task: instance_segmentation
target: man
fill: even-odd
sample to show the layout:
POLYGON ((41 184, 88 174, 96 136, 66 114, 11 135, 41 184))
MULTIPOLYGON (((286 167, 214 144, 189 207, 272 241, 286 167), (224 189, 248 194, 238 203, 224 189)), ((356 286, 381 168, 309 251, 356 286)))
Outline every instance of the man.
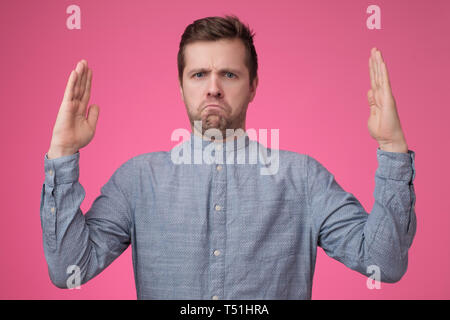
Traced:
POLYGON ((327 169, 311 156, 279 150, 279 167, 270 174, 261 174, 262 162, 239 164, 233 161, 240 152, 251 158, 251 149, 266 155, 274 151, 249 138, 247 134, 229 134, 230 129, 245 130, 245 117, 248 105, 254 98, 258 84, 256 52, 253 43, 253 33, 234 16, 201 18, 188 26, 182 36, 178 57, 180 90, 192 127, 190 139, 181 143, 168 152, 151 152, 134 157, 119 167, 105 185, 87 213, 83 215, 80 208, 85 192, 78 180, 80 150, 93 139, 99 113, 98 106, 92 105, 85 117, 90 95, 92 72, 85 60, 80 61, 70 75, 54 128, 50 148, 45 157, 45 182, 42 190, 41 213, 45 254, 52 282, 61 289, 68 286, 67 267, 76 266, 80 271, 80 280, 83 284, 101 272, 131 244, 138 299, 310 299, 317 247, 321 246, 327 254, 364 275, 375 266, 379 270, 382 282, 397 282, 407 270, 408 254, 416 229, 414 181, 414 152, 408 149, 400 124, 385 65, 379 50, 373 48, 369 61, 371 87, 367 95, 371 109, 368 125, 370 135, 378 141, 377 157, 379 165, 375 175, 374 207, 369 215, 354 196, 341 188, 327 169), (173 163, 173 153, 203 154, 212 145, 214 150, 209 153, 223 156, 224 162, 200 163, 191 162, 173 163))

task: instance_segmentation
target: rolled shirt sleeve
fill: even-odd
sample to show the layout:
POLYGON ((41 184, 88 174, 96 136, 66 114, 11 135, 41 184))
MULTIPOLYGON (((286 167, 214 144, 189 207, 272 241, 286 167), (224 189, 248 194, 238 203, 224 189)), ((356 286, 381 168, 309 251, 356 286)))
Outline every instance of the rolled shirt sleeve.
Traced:
POLYGON ((415 176, 415 169, 414 165, 415 153, 409 149, 407 153, 386 152, 378 148, 377 153, 378 166, 375 175, 374 205, 369 215, 353 194, 345 191, 337 182, 332 174, 313 157, 308 157, 308 177, 309 201, 318 240, 318 245, 323 248, 327 255, 341 262, 350 268, 367 276, 369 266, 379 267, 382 282, 396 282, 405 274, 408 262, 408 251, 412 243, 416 231, 415 200, 415 193, 413 183, 415 176))

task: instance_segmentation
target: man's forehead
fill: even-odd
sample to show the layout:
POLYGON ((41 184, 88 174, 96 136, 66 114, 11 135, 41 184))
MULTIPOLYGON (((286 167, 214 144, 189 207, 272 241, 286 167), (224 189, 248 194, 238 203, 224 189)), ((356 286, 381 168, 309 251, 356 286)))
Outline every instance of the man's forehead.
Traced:
POLYGON ((246 49, 241 39, 235 38, 231 39, 225 38, 224 39, 214 40, 198 40, 190 43, 186 45, 185 50, 190 47, 190 51, 199 51, 199 50, 203 51, 206 49, 212 50, 217 49, 215 50, 242 51, 246 49))
POLYGON ((239 70, 245 68, 245 48, 241 41, 237 39, 229 40, 231 39, 223 39, 218 41, 198 41, 190 44, 185 47, 185 56, 186 70, 189 72, 194 69, 209 69, 213 68, 222 69, 232 69, 239 70))

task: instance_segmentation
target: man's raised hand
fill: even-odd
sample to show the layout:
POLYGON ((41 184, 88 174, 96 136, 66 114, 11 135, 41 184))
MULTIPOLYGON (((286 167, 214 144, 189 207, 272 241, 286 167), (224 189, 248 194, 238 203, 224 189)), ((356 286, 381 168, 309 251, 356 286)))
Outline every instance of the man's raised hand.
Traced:
POLYGON ((380 51, 376 48, 372 48, 369 60, 369 68, 371 88, 368 92, 368 102, 371 109, 368 124, 369 133, 379 144, 380 149, 391 152, 408 152, 408 147, 401 126, 398 114, 395 100, 393 96, 389 79, 387 68, 380 51))
POLYGON ((87 118, 86 113, 90 97, 92 80, 92 71, 88 66, 87 61, 83 59, 77 65, 75 69, 70 74, 54 127, 50 147, 47 155, 49 159, 73 154, 88 144, 93 138, 95 133, 99 112, 99 108, 96 104, 89 107, 87 118))

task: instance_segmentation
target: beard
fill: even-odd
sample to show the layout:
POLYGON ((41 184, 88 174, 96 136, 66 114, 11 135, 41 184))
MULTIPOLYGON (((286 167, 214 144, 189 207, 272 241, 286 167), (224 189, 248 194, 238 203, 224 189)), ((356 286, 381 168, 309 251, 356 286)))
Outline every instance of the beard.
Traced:
POLYGON ((221 112, 222 111, 215 110, 211 110, 205 115, 201 117, 200 117, 202 127, 201 130, 202 135, 208 135, 208 134, 207 130, 212 129, 216 129, 221 132, 223 138, 224 137, 226 136, 226 129, 230 128, 232 123, 232 121, 224 116, 221 112))
POLYGON ((201 114, 196 113, 196 114, 189 112, 189 109, 187 108, 188 112, 188 116, 191 123, 192 130, 195 130, 200 133, 204 136, 214 139, 211 134, 218 135, 214 132, 220 131, 222 137, 224 140, 227 136, 227 129, 234 129, 243 128, 245 121, 246 110, 243 110, 238 116, 234 118, 230 118, 227 113, 223 110, 211 109, 201 112, 201 114), (217 129, 212 131, 206 132, 210 129, 217 129), (201 127, 198 125, 201 120, 201 127))

